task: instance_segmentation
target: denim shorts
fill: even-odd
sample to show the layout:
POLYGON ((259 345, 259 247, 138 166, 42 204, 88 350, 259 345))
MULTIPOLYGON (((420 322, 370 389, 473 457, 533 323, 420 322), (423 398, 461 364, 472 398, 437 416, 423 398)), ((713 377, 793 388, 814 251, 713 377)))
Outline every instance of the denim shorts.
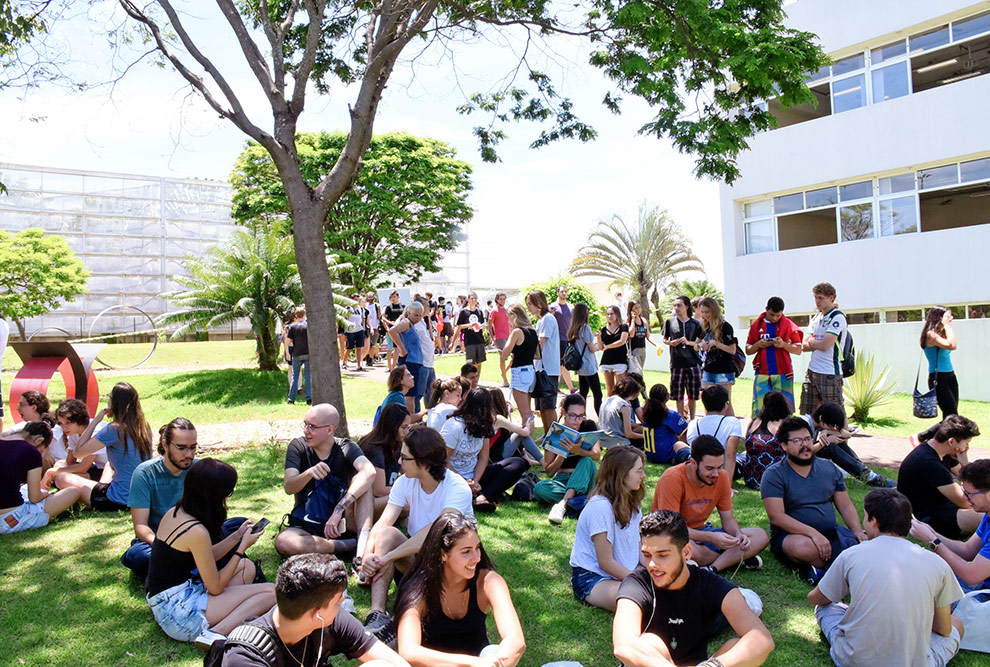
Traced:
POLYGON ((44 508, 44 500, 36 503, 25 502, 11 511, 0 515, 0 534, 10 534, 41 527, 47 525, 50 518, 44 508))
POLYGON ((572 573, 571 580, 573 595, 580 601, 584 602, 586 598, 595 586, 606 577, 580 567, 572 566, 572 573))
MULTIPOLYGON (((716 528, 711 522, 707 522, 698 530, 705 532, 718 533, 725 532, 722 528, 716 528)), ((718 554, 722 553, 722 549, 713 543, 707 542, 698 542, 698 544, 718 554)))
POLYGON ((510 386, 513 390, 517 390, 526 393, 531 393, 535 386, 536 379, 535 374, 535 367, 531 365, 510 368, 511 375, 510 386))
POLYGON ((195 583, 191 579, 147 598, 154 617, 164 632, 170 637, 178 641, 190 642, 209 628, 205 614, 208 598, 208 594, 203 583, 195 583))
POLYGON ((628 364, 603 364, 599 366, 600 370, 604 372, 610 372, 621 375, 626 373, 628 369, 628 364))
POLYGON ((734 373, 711 373, 707 371, 703 371, 702 376, 702 383, 706 385, 733 385, 736 381, 736 377, 734 373))

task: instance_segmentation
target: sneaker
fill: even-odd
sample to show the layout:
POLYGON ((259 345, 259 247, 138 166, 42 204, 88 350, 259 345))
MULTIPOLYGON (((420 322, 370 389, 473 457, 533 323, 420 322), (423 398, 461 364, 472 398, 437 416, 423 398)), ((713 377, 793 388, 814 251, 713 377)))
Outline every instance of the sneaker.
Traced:
POLYGON ((215 641, 226 639, 226 636, 208 629, 206 629, 195 638, 194 642, 197 647, 204 652, 209 651, 215 641))
POLYGON ((340 604, 339 609, 347 612, 353 615, 356 611, 355 603, 352 597, 344 590, 344 596, 340 604))
POLYGON ((763 568, 763 560, 759 555, 755 555, 749 558, 748 558, 743 561, 743 565, 746 569, 753 570, 759 570, 763 568))
POLYGON ((366 618, 365 623, 365 630, 375 636, 378 640, 387 645, 394 650, 397 646, 397 639, 394 620, 387 612, 382 611, 372 610, 366 618))
POLYGON ((825 571, 813 566, 810 566, 807 573, 805 577, 805 581, 811 585, 816 586, 824 575, 825 571))
POLYGON ((306 404, 308 405, 312 405, 312 399, 306 399, 306 404))
POLYGON ((295 400, 290 398, 290 399, 287 400, 287 403, 291 405, 295 404, 295 400))
POLYGON ((564 499, 553 505, 550 510, 548 515, 548 519, 550 523, 557 525, 561 524, 565 516, 566 506, 566 502, 564 499))
POLYGON ((894 481, 882 475, 880 475, 870 470, 867 479, 863 481, 867 486, 881 488, 897 488, 897 483, 894 481))

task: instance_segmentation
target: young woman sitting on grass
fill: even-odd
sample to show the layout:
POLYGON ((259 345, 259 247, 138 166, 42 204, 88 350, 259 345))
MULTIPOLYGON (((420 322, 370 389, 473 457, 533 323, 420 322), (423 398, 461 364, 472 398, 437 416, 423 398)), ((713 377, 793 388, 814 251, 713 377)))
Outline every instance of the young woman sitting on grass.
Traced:
POLYGON ((655 384, 650 390, 649 397, 640 410, 639 417, 643 424, 643 442, 647 460, 653 463, 666 464, 678 464, 690 459, 690 448, 684 439, 688 424, 679 413, 668 409, 669 393, 666 386, 662 384, 655 384))
POLYGON ((163 515, 152 546, 146 583, 147 599, 155 619, 166 634, 175 640, 211 644, 217 633, 225 635, 246 619, 265 613, 275 604, 274 587, 271 583, 252 584, 257 569, 244 552, 259 539, 264 531, 252 532, 252 521, 245 521, 230 537, 214 546, 213 540, 219 538, 227 513, 226 502, 236 486, 238 472, 229 464, 206 457, 193 463, 186 476, 183 493, 177 505, 163 515), (218 571, 217 561, 232 551, 234 556, 218 571))
POLYGON ((109 395, 107 407, 99 412, 80 437, 75 452, 76 457, 84 457, 106 448, 108 460, 114 472, 112 480, 108 483, 100 483, 86 476, 62 472, 56 476, 55 483, 58 488, 80 488, 80 500, 94 509, 101 511, 128 511, 128 503, 130 480, 134 470, 139 464, 152 457, 152 431, 143 413, 137 391, 129 383, 121 382, 114 386, 109 395), (110 416, 114 422, 108 427, 96 432, 106 416, 110 416))
POLYGON ((603 457, 594 488, 578 520, 574 544, 570 556, 572 590, 576 598, 591 605, 614 612, 620 583, 639 565, 640 543, 639 524, 642 517, 641 504, 644 494, 644 453, 628 444, 610 447, 603 457))
POLYGON ((462 401, 464 392, 462 384, 457 377, 444 380, 435 380, 430 389, 430 396, 426 406, 428 410, 426 424, 438 432, 449 417, 459 406, 462 401))
POLYGON ((523 632, 506 582, 497 572, 480 542, 476 520, 455 510, 447 510, 434 521, 411 570, 402 581, 396 606, 398 625, 398 653, 414 667, 513 667, 519 663, 525 649, 523 632), (491 645, 485 624, 489 611, 493 613, 501 642, 491 645))
POLYGON ((402 404, 396 403, 384 406, 372 431, 359 440, 359 445, 367 458, 374 466, 376 475, 371 489, 374 499, 374 515, 376 520, 386 506, 391 488, 395 480, 401 473, 399 462, 399 454, 401 446, 411 424, 412 420, 403 400, 402 404))
POLYGON ((85 476, 99 483, 107 463, 107 457, 105 448, 83 457, 76 457, 75 451, 83 434, 91 421, 86 404, 79 399, 67 399, 60 403, 54 414, 59 427, 53 431, 57 440, 61 432, 61 447, 65 452, 65 459, 56 460, 53 467, 45 472, 42 481, 42 488, 47 489, 51 487, 57 474, 61 472, 85 476))
POLYGON ((602 404, 599 414, 599 421, 600 427, 608 437, 622 444, 629 444, 631 440, 636 440, 638 445, 643 439, 642 425, 633 422, 633 409, 631 401, 637 397, 641 389, 641 385, 634 378, 624 375, 613 387, 610 395, 602 404))
POLYGON ((509 406, 500 388, 492 387, 488 389, 492 398, 496 433, 490 441, 490 460, 496 462, 514 456, 520 447, 532 457, 532 461, 527 460, 527 463, 543 464, 543 451, 535 442, 532 437, 535 421, 535 416, 531 414, 527 422, 522 427, 511 421, 509 406))
POLYGON ((41 488, 43 456, 52 440, 52 430, 47 423, 39 421, 24 423, 18 431, 9 431, 0 442, 0 460, 4 461, 0 469, 0 534, 15 533, 47 525, 51 518, 64 511, 79 499, 80 493, 78 489, 68 489, 52 494, 41 488))
POLYGON ((528 467, 528 463, 520 457, 509 457, 495 463, 490 462, 489 441, 495 434, 495 414, 490 393, 481 387, 470 390, 462 406, 446 421, 440 432, 448 449, 448 467, 466 480, 475 496, 474 509, 481 512, 495 512, 495 503, 503 493, 517 482, 528 467))
POLYGON ((774 391, 768 393, 764 396, 761 413, 749 424, 745 445, 746 456, 740 467, 744 483, 750 488, 759 489, 763 474, 769 466, 785 458, 785 452, 776 437, 777 428, 783 420, 791 416, 792 412, 789 402, 783 393, 774 391))

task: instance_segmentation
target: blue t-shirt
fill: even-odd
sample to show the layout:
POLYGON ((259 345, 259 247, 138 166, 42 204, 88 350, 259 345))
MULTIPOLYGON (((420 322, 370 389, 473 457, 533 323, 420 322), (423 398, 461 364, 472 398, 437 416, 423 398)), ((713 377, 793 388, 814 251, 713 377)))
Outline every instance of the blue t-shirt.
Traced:
POLYGON ((96 438, 105 445, 109 462, 114 470, 114 474, 107 492, 107 498, 122 505, 128 505, 131 478, 135 470, 143 461, 141 454, 134 441, 128 437, 126 454, 123 445, 119 438, 117 426, 112 425, 96 434, 96 438))
MULTIPOLYGON (((990 515, 984 515, 976 532, 981 541, 981 547, 978 556, 982 556, 987 559, 990 559, 990 515)), ((982 589, 990 588, 990 578, 988 578, 977 588, 982 589)))
POLYGON ((148 526, 156 532, 161 519, 166 511, 176 505, 182 496, 185 477, 188 472, 188 468, 175 475, 166 467, 162 458, 158 457, 141 463, 134 471, 130 479, 128 506, 132 508, 149 509, 148 526))
MULTIPOLYGON (((769 353, 763 356, 765 356, 767 367, 766 375, 775 375, 780 374, 777 367, 777 355, 774 353, 769 353)), ((773 323, 766 321, 765 323, 767 339, 771 340, 777 337, 777 323, 773 323)), ((769 347, 767 352, 770 352, 769 347)))
POLYGON ((656 428, 644 428, 644 448, 647 460, 651 462, 664 464, 672 461, 674 453, 674 444, 680 434, 684 433, 688 425, 681 415, 675 410, 668 410, 667 415, 660 426, 656 428))

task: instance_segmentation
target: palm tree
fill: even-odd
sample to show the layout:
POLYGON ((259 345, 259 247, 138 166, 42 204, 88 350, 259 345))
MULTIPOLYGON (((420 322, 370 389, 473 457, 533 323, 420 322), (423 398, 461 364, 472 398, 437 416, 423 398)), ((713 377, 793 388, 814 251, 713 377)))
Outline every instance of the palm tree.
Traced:
POLYGON ((703 264, 693 253, 688 239, 666 211, 644 203, 640 205, 637 223, 633 226, 628 225, 616 214, 609 220, 601 220, 571 265, 571 273, 575 276, 597 276, 611 279, 613 285, 628 285, 637 293, 644 317, 649 317, 649 305, 658 303, 660 293, 679 273, 690 271, 703 272, 703 264))
POLYGON ((662 300, 659 307, 661 315, 668 316, 672 311, 674 299, 679 296, 686 296, 690 301, 697 297, 710 297, 716 300, 724 313, 724 294, 718 287, 706 280, 683 280, 671 283, 666 290, 666 295, 662 300))
MULTIPOLYGON (((292 308, 303 301, 303 293, 293 250, 293 238, 277 225, 257 224, 237 230, 222 244, 210 249, 203 257, 190 256, 183 263, 190 274, 173 278, 186 289, 162 293, 162 297, 180 306, 182 310, 165 314, 156 319, 159 325, 182 324, 170 337, 175 339, 197 330, 206 331, 229 323, 240 318, 248 318, 255 338, 259 370, 275 370, 278 366, 279 353, 277 337, 280 319, 292 308)), ((349 298, 338 297, 347 287, 334 285, 334 300, 337 307, 354 305, 349 298)), ((335 264, 335 256, 328 256, 328 261, 335 264)))

